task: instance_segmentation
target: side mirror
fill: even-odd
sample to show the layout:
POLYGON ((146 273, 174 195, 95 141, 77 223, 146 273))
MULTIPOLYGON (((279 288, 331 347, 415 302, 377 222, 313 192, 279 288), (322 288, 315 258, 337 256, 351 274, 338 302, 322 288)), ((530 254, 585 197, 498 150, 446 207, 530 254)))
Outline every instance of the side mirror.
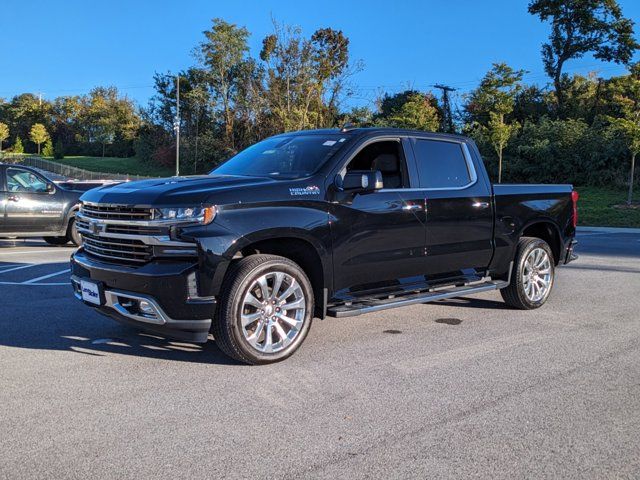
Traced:
POLYGON ((383 188, 383 179, 380 171, 361 170, 363 171, 350 171, 345 174, 344 177, 338 174, 335 182, 337 188, 342 191, 365 192, 372 192, 383 188))
POLYGON ((49 193, 54 193, 55 191, 55 185, 52 183, 47 183, 46 186, 46 191, 49 193))

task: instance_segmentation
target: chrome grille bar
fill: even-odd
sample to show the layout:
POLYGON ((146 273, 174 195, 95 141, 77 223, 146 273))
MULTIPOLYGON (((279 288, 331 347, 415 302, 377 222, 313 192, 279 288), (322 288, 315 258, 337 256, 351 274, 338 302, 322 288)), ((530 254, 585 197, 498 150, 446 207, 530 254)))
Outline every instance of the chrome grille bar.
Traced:
POLYGON ((80 210, 76 216, 76 226, 83 239, 83 246, 86 253, 108 262, 135 265, 143 264, 149 261, 156 255, 160 257, 171 256, 180 256, 183 251, 185 256, 193 256, 195 251, 193 243, 172 240, 169 235, 169 227, 176 222, 172 220, 153 219, 153 210, 148 208, 109 204, 83 203, 80 210), (164 248, 154 249, 154 247, 171 247, 170 249, 164 248))

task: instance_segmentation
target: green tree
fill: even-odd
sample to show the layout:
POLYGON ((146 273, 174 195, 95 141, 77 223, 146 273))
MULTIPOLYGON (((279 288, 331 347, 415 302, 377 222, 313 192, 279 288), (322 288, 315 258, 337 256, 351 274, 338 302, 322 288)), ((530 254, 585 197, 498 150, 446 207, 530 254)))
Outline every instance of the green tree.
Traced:
POLYGON ((52 139, 48 137, 44 143, 43 151, 42 149, 43 156, 48 157, 53 157, 54 155, 54 149, 53 144, 51 140, 52 139))
POLYGON ((13 152, 16 153, 20 154, 24 153, 24 149, 22 141, 20 137, 18 136, 17 135, 13 148, 13 152))
POLYGON ((207 40, 200 44, 199 54, 201 62, 206 69, 206 79, 213 93, 213 98, 221 104, 223 113, 224 133, 227 144, 233 149, 234 145, 233 133, 235 117, 234 106, 237 99, 238 85, 238 70, 243 62, 249 49, 248 44, 249 33, 247 29, 227 22, 219 18, 215 18, 211 29, 203 32, 207 40))
POLYGON ((40 145, 47 140, 49 136, 45 127, 45 126, 39 123, 35 123, 32 127, 30 131, 30 138, 33 142, 37 144, 37 152, 39 156, 41 152, 40 149, 40 145))
POLYGON ((2 151, 2 145, 4 141, 6 141, 9 137, 9 129, 8 125, 5 124, 0 122, 0 154, 2 151))
POLYGON ((609 116, 608 117, 612 130, 623 138, 624 142, 630 153, 630 169, 628 195, 627 204, 631 206, 633 195, 635 164, 636 157, 640 152, 640 61, 631 67, 629 75, 618 80, 612 87, 616 92, 614 98, 619 106, 620 115, 615 117, 609 116))
POLYGON ((343 96, 345 84, 348 77, 360 69, 360 63, 349 66, 349 40, 342 32, 331 29, 319 29, 308 39, 303 37, 300 28, 276 24, 274 33, 264 38, 260 57, 266 64, 267 85, 266 94, 269 110, 276 119, 275 131, 299 130, 333 125, 338 117, 338 108, 343 96))
POLYGON ((502 169, 504 148, 519 127, 517 123, 511 123, 507 121, 507 116, 513 113, 516 98, 521 89, 521 81, 525 72, 521 70, 515 70, 504 63, 496 63, 488 73, 483 77, 478 88, 472 92, 465 108, 472 121, 472 128, 479 129, 484 134, 495 151, 498 158, 498 183, 502 182, 502 169))
POLYGON ((431 131, 437 131, 440 124, 439 112, 435 105, 435 98, 429 93, 425 94, 416 92, 407 96, 404 102, 393 107, 388 116, 380 118, 380 122, 386 126, 431 131))
POLYGON ((105 155, 106 145, 119 141, 132 142, 140 125, 140 119, 137 114, 133 102, 125 97, 121 97, 115 87, 97 87, 91 91, 88 96, 81 97, 81 106, 78 120, 82 126, 80 136, 86 142, 100 144, 103 158, 105 155))
POLYGON ((63 159, 64 157, 64 145, 61 139, 57 139, 54 146, 54 151, 53 155, 55 159, 63 159))
POLYGON ((617 0, 533 0, 528 7, 529 13, 539 16, 542 21, 551 21, 551 31, 548 42, 542 45, 542 57, 546 73, 552 78, 556 92, 558 109, 561 114, 564 101, 564 93, 562 81, 564 64, 569 60, 580 58, 589 53, 596 58, 604 61, 627 64, 632 58, 635 51, 640 46, 634 38, 633 21, 624 17, 617 0))
POLYGON ((507 144, 519 127, 519 123, 505 123, 504 113, 496 112, 490 112, 490 119, 487 124, 486 129, 486 133, 490 143, 496 152, 498 157, 498 183, 501 183, 502 177, 503 152, 507 144))

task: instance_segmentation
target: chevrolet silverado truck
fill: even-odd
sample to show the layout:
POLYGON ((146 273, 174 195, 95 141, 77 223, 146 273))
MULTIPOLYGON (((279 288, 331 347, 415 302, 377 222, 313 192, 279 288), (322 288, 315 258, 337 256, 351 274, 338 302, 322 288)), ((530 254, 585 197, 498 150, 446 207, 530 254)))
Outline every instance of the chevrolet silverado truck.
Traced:
POLYGON ((75 215, 79 208, 79 198, 86 190, 102 185, 102 183, 69 181, 55 182, 36 169, 20 165, 0 163, 0 237, 43 237, 46 242, 55 245, 63 245, 71 242, 79 246, 82 240, 75 227, 75 215))
POLYGON ((534 309, 543 305, 552 291, 556 267, 572 261, 577 215, 577 194, 570 185, 492 185, 474 141, 460 136, 391 129, 357 129, 301 131, 274 136, 245 149, 206 175, 139 181, 94 189, 84 194, 76 219, 84 244, 71 257, 73 289, 77 298, 111 318, 167 337, 204 343, 211 334, 222 351, 241 362, 257 365, 281 360, 291 355, 303 342, 314 318, 350 316, 499 289, 506 304, 518 309, 534 309))

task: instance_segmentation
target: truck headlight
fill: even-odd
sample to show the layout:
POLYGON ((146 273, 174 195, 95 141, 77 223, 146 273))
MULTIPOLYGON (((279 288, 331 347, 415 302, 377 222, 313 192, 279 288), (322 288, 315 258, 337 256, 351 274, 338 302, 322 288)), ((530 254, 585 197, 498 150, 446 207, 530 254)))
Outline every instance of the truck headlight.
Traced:
POLYGON ((209 206, 207 207, 180 207, 160 208, 154 209, 153 220, 159 220, 180 223, 194 223, 204 225, 211 223, 215 217, 216 213, 216 206, 209 206))

